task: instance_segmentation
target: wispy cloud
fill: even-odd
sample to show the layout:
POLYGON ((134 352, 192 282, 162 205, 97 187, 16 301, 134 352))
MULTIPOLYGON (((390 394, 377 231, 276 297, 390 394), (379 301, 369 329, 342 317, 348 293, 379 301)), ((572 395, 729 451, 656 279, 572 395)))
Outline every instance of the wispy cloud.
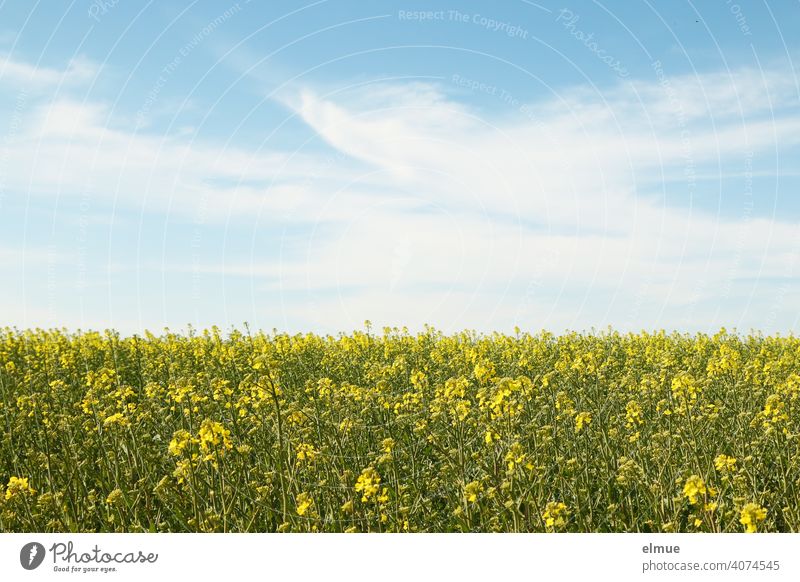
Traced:
POLYGON ((8 55, 0 52, 0 85, 16 85, 28 90, 50 88, 60 85, 66 85, 83 83, 92 79, 98 74, 98 66, 87 58, 77 57, 69 61, 65 69, 46 67, 15 59, 8 55))
MULTIPOLYGON (((702 166, 717 166, 720 178, 731 169, 740 175, 754 154, 799 143, 800 115, 794 105, 796 87, 777 71, 747 71, 672 78, 668 81, 625 83, 599 95, 580 88, 565 91, 551 101, 527 106, 524 111, 498 120, 481 117, 430 88, 362 88, 355 107, 344 96, 332 101, 304 90, 293 109, 332 146, 384 172, 393 186, 433 209, 424 215, 381 212, 382 192, 332 240, 312 241, 294 254, 307 262, 291 264, 281 283, 293 289, 311 284, 325 289, 351 283, 375 299, 377 283, 397 279, 389 273, 394 247, 419 249, 406 263, 406 298, 433 286, 448 295, 452 289, 474 290, 468 304, 510 326, 520 314, 519 304, 529 301, 527 317, 543 317, 558 326, 598 324, 673 325, 676 317, 710 300, 737 305, 700 324, 757 323, 757 311, 770 301, 769 284, 742 285, 739 279, 746 272, 762 278, 793 275, 800 242, 794 222, 752 217, 746 200, 738 218, 724 218, 686 206, 678 209, 641 195, 644 185, 650 192, 660 173, 685 172, 684 188, 691 190, 694 173, 702 166), (589 305, 592 295, 606 298, 605 314, 589 305), (520 289, 528 295, 557 296, 551 302, 521 298, 520 289)), ((400 297, 386 294, 364 310, 381 312, 400 297)), ((351 313, 334 300, 319 314, 351 313)), ((467 299, 454 293, 455 304, 467 299)))
MULTIPOLYGON (((145 212, 191 223, 196 231, 221 226, 252 231, 251 245, 227 248, 217 258, 196 256, 190 261, 148 256, 126 268, 216 277, 223 288, 242 278, 252 279, 241 318, 292 328, 347 329, 369 318, 377 323, 510 329, 516 323, 557 328, 612 324, 619 327, 760 325, 764 312, 794 314, 799 299, 773 283, 796 275, 799 241, 795 221, 753 215, 745 190, 753 156, 778 154, 800 142, 797 87, 777 70, 743 70, 626 81, 600 92, 578 87, 564 89, 550 99, 488 114, 464 103, 455 85, 425 81, 377 82, 330 94, 312 85, 290 87, 279 94, 288 116, 302 120, 319 138, 312 147, 253 150, 180 135, 156 136, 126 123, 104 103, 68 98, 31 101, 24 128, 6 150, 6 187, 34 198, 89 196, 129 212, 145 212), (741 210, 724 217, 687 206, 666 206, 656 194, 675 187, 691 197, 694 180, 700 174, 738 177, 740 190, 721 194, 738 198, 741 210), (278 241, 265 249, 253 241, 266 229, 278 241), (281 301, 257 302, 261 293, 281 301)), ((17 78, 42 85, 90 79, 94 67, 74 61, 62 72, 0 59, 0 83, 17 78)))

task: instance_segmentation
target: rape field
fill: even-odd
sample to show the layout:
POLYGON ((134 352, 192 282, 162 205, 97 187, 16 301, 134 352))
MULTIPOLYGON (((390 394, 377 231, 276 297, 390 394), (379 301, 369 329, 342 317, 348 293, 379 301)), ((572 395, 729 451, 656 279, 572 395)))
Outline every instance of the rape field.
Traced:
POLYGON ((218 331, 124 337, 115 334, 7 330, 0 333, 0 531, 354 531, 727 532, 800 531, 800 339, 789 337, 641 333, 479 335, 469 332, 448 336, 431 329, 416 335, 392 328, 376 333, 368 331, 333 337, 218 331))

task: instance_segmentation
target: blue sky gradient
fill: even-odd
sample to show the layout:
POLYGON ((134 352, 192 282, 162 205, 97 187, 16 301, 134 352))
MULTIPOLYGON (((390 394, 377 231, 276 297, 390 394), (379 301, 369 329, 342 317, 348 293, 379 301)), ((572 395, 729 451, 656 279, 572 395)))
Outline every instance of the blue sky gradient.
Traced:
POLYGON ((53 3, 0 1, 0 325, 116 329, 129 333, 150 329, 242 325, 290 331, 336 332, 359 328, 367 318, 377 325, 489 330, 641 329, 798 331, 799 320, 800 187, 800 4, 796 2, 445 2, 137 2, 100 0, 53 3))

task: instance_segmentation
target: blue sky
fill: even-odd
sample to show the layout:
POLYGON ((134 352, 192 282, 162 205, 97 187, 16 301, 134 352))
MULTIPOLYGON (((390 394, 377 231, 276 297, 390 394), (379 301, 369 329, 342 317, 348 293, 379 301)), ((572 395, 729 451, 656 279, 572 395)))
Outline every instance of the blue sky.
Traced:
POLYGON ((796 283, 800 262, 800 78, 799 2, 502 2, 140 2, 101 0, 54 3, 0 1, 0 324, 24 327, 117 328, 129 334, 147 329, 242 325, 290 331, 337 332, 373 325, 489 330, 641 329, 798 331, 800 296, 796 283))

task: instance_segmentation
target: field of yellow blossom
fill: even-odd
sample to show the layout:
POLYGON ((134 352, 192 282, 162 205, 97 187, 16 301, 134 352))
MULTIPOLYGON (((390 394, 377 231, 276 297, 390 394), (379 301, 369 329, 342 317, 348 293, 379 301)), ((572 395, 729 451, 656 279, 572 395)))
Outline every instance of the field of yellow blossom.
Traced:
POLYGON ((416 335, 395 328, 378 333, 367 331, 335 336, 209 331, 123 337, 115 333, 0 330, 0 531, 100 531, 461 532, 725 532, 800 531, 800 338, 720 333, 713 336, 657 333, 526 334, 443 334, 430 328, 416 335))

